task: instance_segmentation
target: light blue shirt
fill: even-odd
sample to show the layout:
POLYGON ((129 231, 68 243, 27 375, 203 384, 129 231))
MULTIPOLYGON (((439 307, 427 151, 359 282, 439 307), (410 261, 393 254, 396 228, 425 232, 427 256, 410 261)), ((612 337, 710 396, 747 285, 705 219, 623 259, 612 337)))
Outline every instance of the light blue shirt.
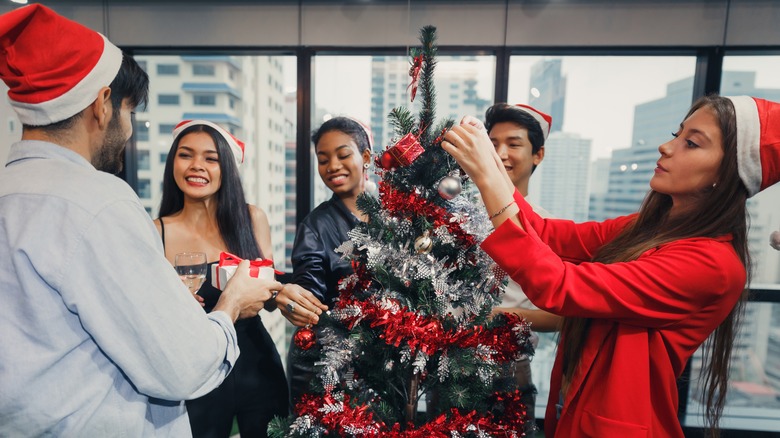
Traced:
POLYGON ((225 312, 204 313, 164 257, 159 236, 135 193, 120 178, 98 171, 79 154, 54 144, 37 141, 22 141, 12 146, 6 168, 0 170, 0 436, 115 437, 191 436, 184 400, 204 395, 219 385, 231 369, 239 353, 234 324, 225 312))

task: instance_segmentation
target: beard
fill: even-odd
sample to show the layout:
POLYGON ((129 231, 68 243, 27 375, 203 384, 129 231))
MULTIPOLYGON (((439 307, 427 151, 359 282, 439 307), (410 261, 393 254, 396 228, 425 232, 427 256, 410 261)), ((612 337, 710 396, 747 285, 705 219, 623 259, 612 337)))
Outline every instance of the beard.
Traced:
POLYGON ((123 167, 124 150, 129 138, 126 138, 121 125, 119 113, 113 115, 108 125, 104 141, 103 146, 92 159, 93 166, 98 170, 113 174, 119 173, 123 167))

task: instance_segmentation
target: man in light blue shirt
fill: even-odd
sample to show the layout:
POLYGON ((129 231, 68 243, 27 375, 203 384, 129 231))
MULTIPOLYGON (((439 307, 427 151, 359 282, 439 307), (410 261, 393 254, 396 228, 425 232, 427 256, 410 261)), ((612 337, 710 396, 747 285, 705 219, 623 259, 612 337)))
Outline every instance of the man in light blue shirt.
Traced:
POLYGON ((273 291, 281 289, 280 283, 249 277, 248 262, 242 262, 211 314, 205 315, 163 255, 158 234, 134 192, 112 173, 121 169, 123 149, 132 132, 131 112, 148 97, 148 78, 138 65, 102 36, 35 3, 0 16, 0 78, 9 86, 9 99, 24 126, 22 140, 12 146, 6 168, 0 171, 0 376, 0 436, 122 436, 135 437, 191 435, 183 400, 199 396, 218 386, 231 369, 239 353, 233 324, 237 318, 256 315, 273 291))

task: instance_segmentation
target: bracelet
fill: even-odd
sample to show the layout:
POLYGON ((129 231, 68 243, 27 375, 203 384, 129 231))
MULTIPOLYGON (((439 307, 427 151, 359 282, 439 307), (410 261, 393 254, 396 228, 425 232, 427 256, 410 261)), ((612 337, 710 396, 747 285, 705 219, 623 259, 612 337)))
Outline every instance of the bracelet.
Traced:
POLYGON ((514 204, 515 204, 515 200, 513 199, 512 201, 502 208, 495 213, 489 216, 488 220, 492 220, 500 215, 505 212, 508 208, 514 204))

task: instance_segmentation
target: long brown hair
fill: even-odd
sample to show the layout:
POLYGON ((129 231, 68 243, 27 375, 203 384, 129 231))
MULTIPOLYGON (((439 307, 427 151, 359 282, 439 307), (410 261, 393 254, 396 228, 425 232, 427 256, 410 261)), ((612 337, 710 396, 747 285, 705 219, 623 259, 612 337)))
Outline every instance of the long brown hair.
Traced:
MULTIPOLYGON (((651 190, 646 197, 633 224, 627 227, 613 240, 602 247, 594 258, 593 262, 610 263, 636 260, 645 251, 676 240, 693 237, 714 237, 731 234, 732 244, 750 277, 750 260, 747 244, 747 191, 739 176, 737 168, 737 142, 735 110, 731 101, 723 97, 713 95, 700 98, 693 104, 685 119, 701 108, 709 109, 717 118, 722 132, 724 156, 718 170, 718 186, 701 192, 693 211, 670 218, 672 200, 670 196, 651 190)), ((719 325, 705 343, 704 358, 702 373, 704 380, 703 402, 706 406, 705 418, 713 436, 718 436, 717 425, 724 407, 732 345, 743 310, 746 296, 746 290, 726 319, 719 325)), ((566 317, 561 332, 563 359, 564 382, 570 382, 577 367, 588 332, 591 319, 566 317)))

